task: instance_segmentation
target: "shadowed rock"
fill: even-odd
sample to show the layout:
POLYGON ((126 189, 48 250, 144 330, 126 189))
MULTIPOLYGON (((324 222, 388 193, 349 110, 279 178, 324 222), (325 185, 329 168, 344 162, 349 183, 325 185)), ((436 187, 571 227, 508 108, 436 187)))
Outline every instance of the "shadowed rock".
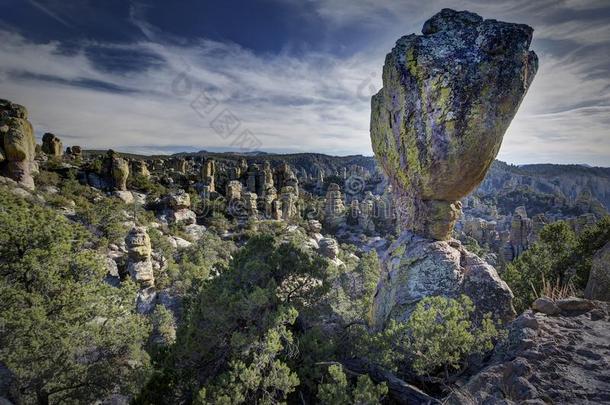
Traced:
POLYGON ((461 210, 459 199, 467 195, 481 182, 499 150, 503 136, 515 114, 536 72, 538 64, 535 53, 528 50, 533 30, 529 26, 483 19, 474 13, 444 9, 425 23, 422 36, 413 34, 400 38, 386 58, 383 70, 383 88, 372 98, 371 137, 374 152, 399 196, 399 206, 403 228, 434 239, 448 239, 461 210))

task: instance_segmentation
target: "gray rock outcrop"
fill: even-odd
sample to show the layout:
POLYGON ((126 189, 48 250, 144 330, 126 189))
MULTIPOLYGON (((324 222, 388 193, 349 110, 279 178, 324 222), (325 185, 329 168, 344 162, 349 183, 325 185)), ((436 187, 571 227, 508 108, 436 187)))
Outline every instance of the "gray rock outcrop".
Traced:
POLYGON ((376 328, 382 328, 392 319, 403 321, 408 320, 417 303, 425 297, 439 295, 458 299, 463 293, 471 298, 476 308, 475 321, 490 312, 496 320, 506 322, 512 320, 516 314, 512 306, 513 295, 506 283, 502 281, 493 267, 479 257, 468 251, 457 240, 443 241, 433 241, 406 231, 388 249, 381 258, 383 265, 383 273, 378 285, 373 308, 373 320, 376 328))
POLYGON ((586 298, 605 301, 610 301, 610 242, 608 242, 599 250, 594 255, 588 280, 584 294, 586 298))
POLYGON ((579 310, 564 311, 560 308, 564 303, 558 302, 560 311, 552 316, 539 312, 526 311, 511 324, 507 338, 497 346, 488 364, 476 374, 458 383, 462 386, 443 403, 464 405, 477 404, 594 404, 610 403, 610 347, 610 332, 609 303, 572 300, 571 309, 578 301, 579 310))

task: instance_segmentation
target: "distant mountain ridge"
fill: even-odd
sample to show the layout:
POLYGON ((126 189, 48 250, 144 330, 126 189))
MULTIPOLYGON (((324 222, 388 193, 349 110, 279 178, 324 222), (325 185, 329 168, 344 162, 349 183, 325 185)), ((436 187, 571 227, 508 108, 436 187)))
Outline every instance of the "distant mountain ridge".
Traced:
MULTIPOLYGON (((507 189, 519 187, 528 187, 539 193, 560 195, 573 202, 584 192, 589 192, 610 211, 610 168, 604 167, 590 167, 585 165, 569 164, 539 164, 513 165, 496 159, 484 180, 474 193, 483 194, 494 194, 507 189)), ((334 156, 318 153, 307 153, 277 154, 258 151, 243 154, 232 152, 210 152, 203 150, 196 152, 184 152, 171 155, 157 155, 149 156, 125 153, 120 154, 131 159, 170 158, 174 157, 195 158, 213 158, 220 161, 233 161, 244 158, 250 163, 262 163, 268 160, 273 166, 286 162, 302 173, 306 172, 312 176, 319 170, 329 173, 337 172, 343 167, 353 165, 361 166, 373 171, 378 166, 374 157, 361 155, 339 156, 334 156)), ((102 154, 106 151, 90 150, 85 154, 102 154)))

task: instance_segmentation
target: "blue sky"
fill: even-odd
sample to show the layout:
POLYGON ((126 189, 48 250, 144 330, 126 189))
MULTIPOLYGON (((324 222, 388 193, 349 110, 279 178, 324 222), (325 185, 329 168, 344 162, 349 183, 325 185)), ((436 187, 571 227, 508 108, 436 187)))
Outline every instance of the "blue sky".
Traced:
POLYGON ((400 36, 420 31, 424 21, 444 7, 474 11, 485 17, 529 24, 535 28, 533 47, 541 61, 539 73, 506 135, 498 158, 513 163, 583 163, 610 167, 610 2, 603 0, 424 1, 414 0, 235 0, 222 1, 186 0, 167 2, 148 0, 0 0, 0 96, 28 106, 38 136, 49 130, 63 139, 65 145, 78 144, 86 148, 106 148, 145 153, 168 153, 189 150, 237 150, 247 147, 273 152, 317 152, 333 154, 371 153, 369 136, 370 96, 379 89, 383 58, 400 36))

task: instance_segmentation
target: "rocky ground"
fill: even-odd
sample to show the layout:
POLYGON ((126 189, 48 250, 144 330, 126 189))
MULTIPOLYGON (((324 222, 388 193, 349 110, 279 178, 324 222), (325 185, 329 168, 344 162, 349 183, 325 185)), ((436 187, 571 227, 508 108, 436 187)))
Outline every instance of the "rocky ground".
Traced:
POLYGON ((610 303, 577 299, 566 299, 555 302, 556 306, 538 308, 550 313, 559 312, 553 315, 528 310, 514 321, 505 342, 497 347, 489 364, 478 373, 463 383, 462 389, 450 397, 448 402, 454 404, 512 404, 516 403, 539 404, 593 404, 610 403, 610 303))

